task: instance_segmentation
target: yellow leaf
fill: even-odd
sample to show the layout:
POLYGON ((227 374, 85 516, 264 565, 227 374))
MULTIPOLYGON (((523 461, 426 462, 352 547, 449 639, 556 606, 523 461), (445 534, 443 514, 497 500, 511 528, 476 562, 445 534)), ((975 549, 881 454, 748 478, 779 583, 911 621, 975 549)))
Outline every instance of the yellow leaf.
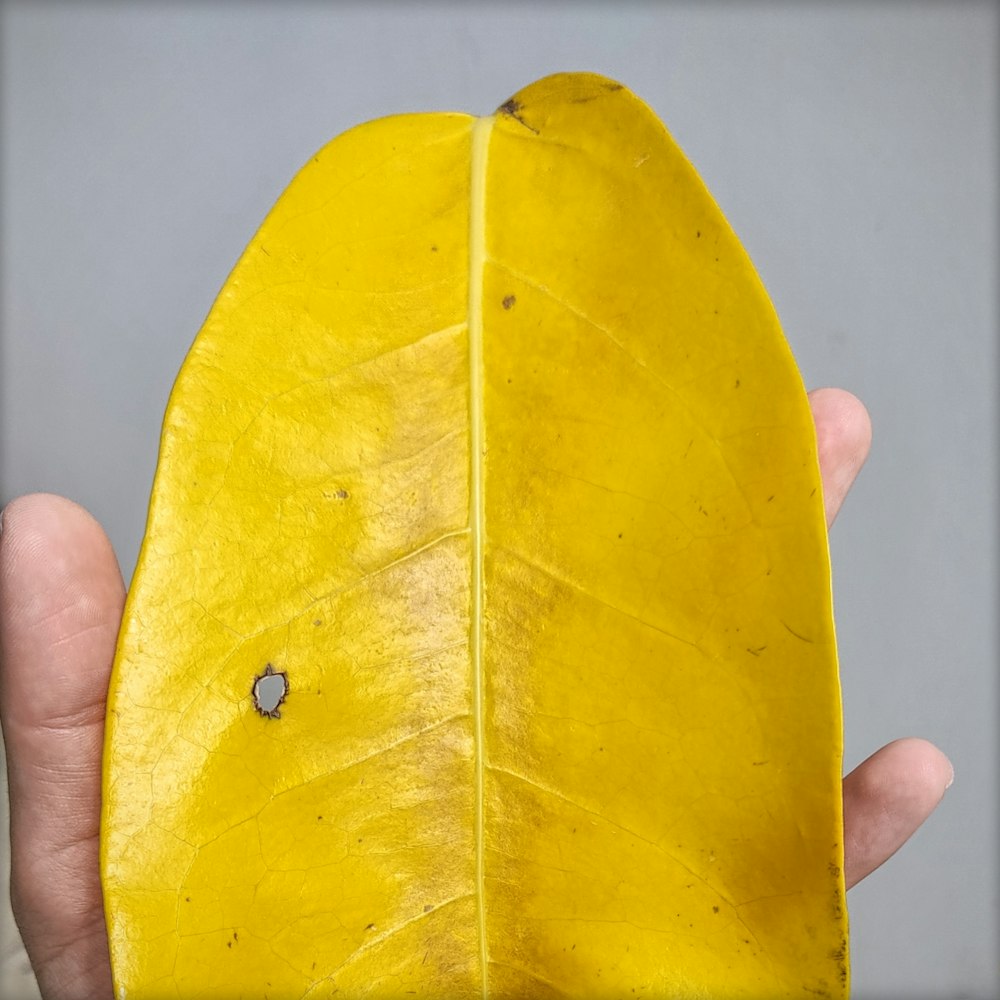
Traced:
POLYGON ((103 881, 117 995, 125 998, 532 997, 839 997, 846 994, 846 921, 841 864, 839 697, 824 522, 813 429, 803 388, 772 308, 746 254, 682 153, 645 105, 619 85, 595 75, 565 74, 538 81, 484 119, 451 113, 401 116, 362 125, 333 141, 306 165, 263 223, 221 292, 181 371, 167 411, 148 527, 121 637, 109 701, 102 846, 103 881))

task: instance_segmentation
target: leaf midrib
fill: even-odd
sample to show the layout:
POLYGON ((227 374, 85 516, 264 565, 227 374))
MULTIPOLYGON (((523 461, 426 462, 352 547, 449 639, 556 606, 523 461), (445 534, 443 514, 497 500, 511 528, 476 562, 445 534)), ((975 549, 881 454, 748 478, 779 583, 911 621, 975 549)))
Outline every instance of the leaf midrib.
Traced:
POLYGON ((488 960, 484 882, 484 758, 483 667, 482 645, 484 506, 483 479, 483 379, 482 356, 483 326, 483 275, 486 257, 485 206, 487 153, 494 117, 477 118, 472 128, 470 195, 468 330, 469 334, 470 466, 469 527, 471 543, 471 600, 470 643, 472 660, 475 773, 475 885, 479 938, 479 954, 483 998, 488 998, 488 960))

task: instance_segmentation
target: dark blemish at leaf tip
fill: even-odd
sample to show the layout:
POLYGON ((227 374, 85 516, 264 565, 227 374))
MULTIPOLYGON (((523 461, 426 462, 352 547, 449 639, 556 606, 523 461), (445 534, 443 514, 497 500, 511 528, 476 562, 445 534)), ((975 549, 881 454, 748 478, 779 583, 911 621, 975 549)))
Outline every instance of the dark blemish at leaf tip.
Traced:
POLYGON ((513 294, 509 294, 504 297, 502 301, 502 305, 505 310, 510 310, 516 302, 516 298, 513 294))
POLYGON ((512 97, 497 108, 497 112, 508 115, 535 134, 539 134, 539 130, 528 124, 520 115, 523 106, 512 97))
POLYGON ((269 662, 263 673, 255 676, 251 690, 251 695, 255 709, 263 717, 274 719, 280 718, 279 706, 285 701, 289 688, 286 672, 276 672, 269 662))

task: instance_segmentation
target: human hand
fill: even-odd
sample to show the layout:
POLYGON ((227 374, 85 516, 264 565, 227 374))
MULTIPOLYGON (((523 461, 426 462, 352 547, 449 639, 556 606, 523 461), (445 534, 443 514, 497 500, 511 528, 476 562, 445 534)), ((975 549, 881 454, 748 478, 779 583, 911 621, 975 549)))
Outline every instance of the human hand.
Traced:
MULTIPOLYGON (((56 496, 36 495, 15 500, 4 510, 0 550, 0 713, 7 754, 11 816, 11 896, 15 915, 44 1000, 110 1000, 112 986, 99 874, 99 835, 101 768, 106 694, 124 600, 124 586, 111 545, 99 524, 77 505, 56 496)), ((908 839, 938 804, 953 774, 949 761, 936 747, 920 739, 902 739, 883 747, 844 779, 845 877, 849 888, 884 862, 908 839)), ((833 520, 868 453, 871 431, 866 410, 851 394, 825 388, 809 395, 816 426, 828 526, 833 520)))

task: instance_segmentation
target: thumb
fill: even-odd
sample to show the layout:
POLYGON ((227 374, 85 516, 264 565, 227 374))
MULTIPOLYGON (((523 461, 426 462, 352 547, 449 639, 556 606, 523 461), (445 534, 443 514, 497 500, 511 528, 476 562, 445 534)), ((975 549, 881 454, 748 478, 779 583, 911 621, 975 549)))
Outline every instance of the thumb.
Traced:
POLYGON ((111 996, 112 990, 99 875, 99 832, 105 699, 124 598, 124 586, 112 548, 103 530, 89 514, 65 498, 35 494, 12 502, 4 509, 0 549, 0 716, 6 749, 10 795, 12 905, 43 996, 50 1000, 93 1000, 111 996))

